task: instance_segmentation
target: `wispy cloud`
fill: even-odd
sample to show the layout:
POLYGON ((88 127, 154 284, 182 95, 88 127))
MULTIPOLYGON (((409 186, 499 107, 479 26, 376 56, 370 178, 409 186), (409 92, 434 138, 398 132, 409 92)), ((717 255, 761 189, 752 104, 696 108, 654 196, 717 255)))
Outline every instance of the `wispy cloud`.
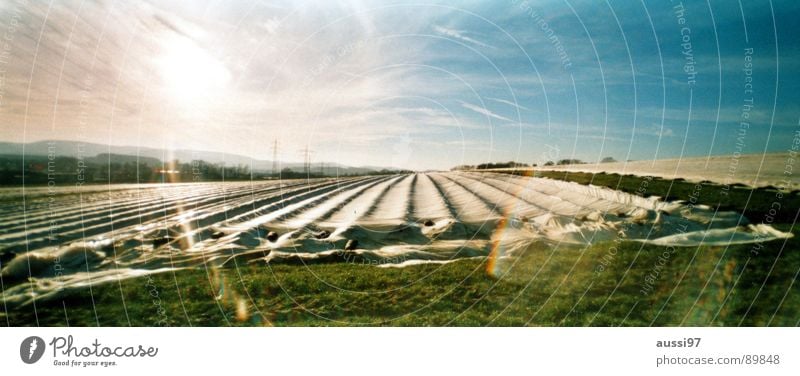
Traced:
POLYGON ((490 48, 492 47, 482 42, 470 37, 465 35, 466 31, 447 28, 437 25, 433 26, 435 31, 443 35, 451 37, 459 40, 477 45, 482 47, 486 47, 490 48))
POLYGON ((496 102, 506 104, 519 109, 524 110, 530 110, 530 109, 517 103, 502 99, 496 98, 490 98, 492 97, 488 98, 488 99, 496 102))
POLYGON ((500 120, 507 121, 512 121, 512 120, 501 115, 495 113, 483 107, 477 106, 469 103, 463 102, 460 102, 461 106, 465 108, 480 114, 500 120))
POLYGON ((672 128, 664 127, 663 128, 658 124, 653 124, 650 126, 643 126, 637 127, 636 132, 637 134, 650 136, 661 137, 673 137, 675 136, 674 132, 672 128))

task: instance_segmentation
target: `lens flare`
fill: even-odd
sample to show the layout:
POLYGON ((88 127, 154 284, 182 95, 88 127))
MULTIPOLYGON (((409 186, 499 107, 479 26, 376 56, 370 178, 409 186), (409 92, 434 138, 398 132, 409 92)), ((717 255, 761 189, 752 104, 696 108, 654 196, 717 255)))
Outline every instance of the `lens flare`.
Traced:
MULTIPOLYGON (((503 214, 497 224, 497 228, 492 237, 491 248, 488 258, 486 269, 487 274, 494 278, 501 278, 506 271, 502 269, 500 260, 506 255, 508 250, 507 241, 508 230, 510 226, 514 227, 518 227, 520 221, 525 222, 524 217, 519 216, 517 212, 522 205, 516 204, 522 201, 518 197, 524 188, 518 185, 516 190, 507 192, 516 199, 515 204, 509 205, 501 209, 503 214)), ((533 170, 518 170, 517 174, 527 177, 533 176, 533 170)))

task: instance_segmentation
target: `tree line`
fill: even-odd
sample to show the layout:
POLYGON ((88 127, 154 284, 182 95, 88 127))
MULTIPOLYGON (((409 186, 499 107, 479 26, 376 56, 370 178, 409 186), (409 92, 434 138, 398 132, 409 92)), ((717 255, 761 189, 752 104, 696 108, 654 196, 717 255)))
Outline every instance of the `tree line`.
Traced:
MULTIPOLYGON (((529 164, 512 161, 507 162, 485 163, 474 165, 460 165, 452 168, 451 170, 457 171, 470 170, 498 169, 519 168, 539 167, 537 163, 529 164)), ((546 161, 543 166, 567 165, 584 164, 585 162, 579 159, 562 159, 555 161, 546 161)), ((617 161, 612 157, 605 157, 599 163, 611 163, 617 161)))
POLYGON ((275 179, 295 179, 318 178, 335 176, 380 175, 402 173, 411 173, 411 171, 386 169, 356 173, 342 169, 331 168, 323 171, 308 171, 285 168, 275 173, 263 171, 252 171, 250 167, 244 164, 228 165, 197 160, 185 162, 177 160, 163 162, 155 158, 110 154, 100 154, 93 157, 80 158, 63 156, 36 156, 0 155, 0 185, 63 185, 86 184, 206 182, 275 179))

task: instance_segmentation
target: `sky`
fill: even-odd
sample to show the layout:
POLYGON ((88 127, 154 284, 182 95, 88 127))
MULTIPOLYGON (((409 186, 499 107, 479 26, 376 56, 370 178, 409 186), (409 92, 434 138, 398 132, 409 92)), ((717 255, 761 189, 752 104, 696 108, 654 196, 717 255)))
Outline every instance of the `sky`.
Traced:
POLYGON ((225 152, 270 161, 275 141, 280 161, 301 161, 307 146, 312 160, 356 166, 386 166, 416 169, 446 169, 456 165, 513 160, 528 163, 569 158, 596 161, 609 156, 621 161, 787 151, 800 127, 799 3, 795 2, 675 1, 465 1, 461 2, 403 1, 245 1, 3 1, 0 11, 0 141, 27 142, 56 139, 118 145, 225 152))

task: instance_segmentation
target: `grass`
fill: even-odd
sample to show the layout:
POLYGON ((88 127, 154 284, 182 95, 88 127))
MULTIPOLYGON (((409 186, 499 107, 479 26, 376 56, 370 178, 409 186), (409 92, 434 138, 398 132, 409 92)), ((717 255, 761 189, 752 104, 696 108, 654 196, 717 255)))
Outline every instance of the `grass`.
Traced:
POLYGON ((317 326, 321 325, 460 326, 590 326, 680 326, 796 326, 800 317, 800 292, 795 280, 800 262, 798 236, 786 241, 775 241, 755 246, 680 248, 674 249, 624 242, 579 248, 531 247, 518 258, 503 260, 501 277, 489 277, 485 271, 485 261, 470 259, 443 265, 424 265, 395 269, 353 264, 283 265, 253 265, 210 272, 202 269, 185 270, 107 284, 72 293, 63 300, 50 302, 14 311, 1 319, 13 326, 98 326, 221 326, 234 325, 317 326), (651 285, 646 295, 640 290, 651 285))

